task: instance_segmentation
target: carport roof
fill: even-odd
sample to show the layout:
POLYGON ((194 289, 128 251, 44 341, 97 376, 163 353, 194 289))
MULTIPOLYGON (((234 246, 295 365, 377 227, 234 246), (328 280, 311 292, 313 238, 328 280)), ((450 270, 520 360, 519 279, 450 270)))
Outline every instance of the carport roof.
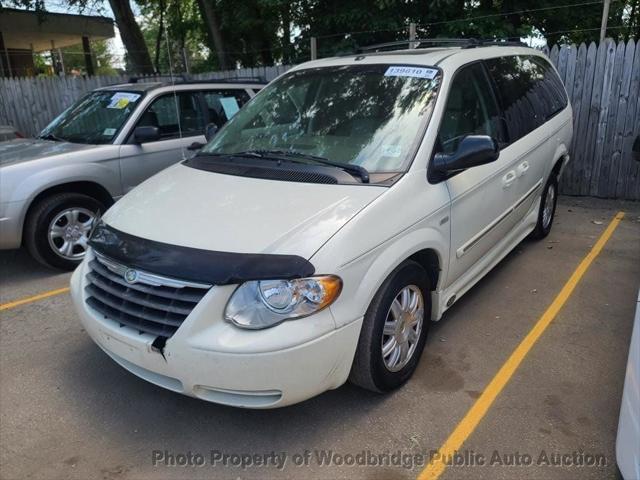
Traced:
POLYGON ((82 42, 82 37, 87 37, 91 40, 100 40, 114 37, 113 20, 107 17, 31 11, 12 9, 1 9, 0 14, 0 28, 6 49, 32 49, 36 52, 39 52, 78 44, 82 42))

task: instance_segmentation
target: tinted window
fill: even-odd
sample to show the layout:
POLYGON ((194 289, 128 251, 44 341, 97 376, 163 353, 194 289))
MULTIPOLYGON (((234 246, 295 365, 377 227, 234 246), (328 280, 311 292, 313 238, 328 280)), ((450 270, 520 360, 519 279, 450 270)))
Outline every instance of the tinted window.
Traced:
POLYGON ((567 99, 562 82, 547 61, 539 57, 512 56, 487 60, 486 63, 497 88, 503 108, 510 141, 514 142, 541 125, 551 117, 566 107, 567 99))
POLYGON ((450 154, 455 152, 461 140, 468 135, 487 135, 501 141, 499 117, 498 109, 488 80, 482 65, 478 63, 467 67, 457 73, 450 88, 439 132, 439 150, 444 153, 450 154))
POLYGON ((249 94, 244 90, 236 89, 234 90, 214 90, 204 91, 203 95, 207 106, 209 118, 209 122, 213 123, 220 127, 230 119, 249 99, 249 94))
POLYGON ((138 122, 137 126, 155 126, 159 128, 160 134, 162 139, 176 138, 180 136, 180 129, 183 136, 190 136, 203 134, 205 125, 203 113, 199 105, 197 94, 194 92, 180 92, 176 94, 167 94, 155 100, 146 110, 138 122))

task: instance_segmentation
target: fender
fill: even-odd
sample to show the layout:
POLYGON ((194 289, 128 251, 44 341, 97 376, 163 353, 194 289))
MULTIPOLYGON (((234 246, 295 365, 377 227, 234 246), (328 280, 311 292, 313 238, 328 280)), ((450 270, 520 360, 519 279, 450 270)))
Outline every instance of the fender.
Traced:
POLYGON ((36 197, 41 193, 51 188, 63 184, 82 181, 96 183, 105 188, 114 198, 121 194, 119 159, 114 159, 114 162, 82 164, 71 164, 56 166, 38 171, 25 177, 23 181, 14 186, 7 199, 10 202, 23 202, 19 218, 19 229, 22 231, 27 211, 36 197))
MULTIPOLYGON (((399 234, 380 245, 351 261, 339 267, 335 273, 343 279, 343 291, 341 296, 349 300, 342 302, 338 301, 331 308, 336 324, 337 329, 364 315, 374 296, 382 284, 392 271, 405 260, 421 250, 430 249, 436 252, 440 269, 439 284, 446 278, 448 267, 448 227, 445 236, 442 231, 428 226, 433 215, 430 215, 406 231, 399 234)), ((432 315, 441 310, 438 306, 440 285, 435 285, 432 294, 432 315)))

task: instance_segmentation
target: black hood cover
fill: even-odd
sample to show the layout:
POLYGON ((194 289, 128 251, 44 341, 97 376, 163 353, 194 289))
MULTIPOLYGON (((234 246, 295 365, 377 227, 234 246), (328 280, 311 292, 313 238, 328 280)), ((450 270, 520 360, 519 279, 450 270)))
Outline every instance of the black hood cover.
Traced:
POLYGON ((315 270, 312 264, 302 257, 293 255, 236 253, 214 251, 167 244, 134 236, 118 230, 100 221, 91 234, 89 245, 97 252, 126 266, 173 278, 217 285, 236 284, 252 280, 281 279, 290 279, 307 277, 313 275, 315 270))

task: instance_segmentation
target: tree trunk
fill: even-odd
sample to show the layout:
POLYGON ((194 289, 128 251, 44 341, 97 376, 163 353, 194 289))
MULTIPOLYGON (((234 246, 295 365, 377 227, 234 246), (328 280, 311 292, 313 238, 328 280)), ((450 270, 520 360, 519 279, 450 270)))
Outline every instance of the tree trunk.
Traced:
POLYGON ((220 69, 224 70, 230 68, 228 58, 225 52, 225 46, 220 27, 212 0, 198 0, 198 5, 202 16, 205 20, 206 25, 209 38, 215 49, 220 69))
POLYGON ((148 74, 152 74, 154 70, 148 50, 139 26, 136 21, 130 5, 129 0, 108 0, 113 11, 118 28, 132 66, 136 73, 148 74))
POLYGON ((156 40, 155 63, 154 61, 156 73, 160 74, 160 65, 159 67, 160 60, 161 46, 162 36, 164 32, 164 14, 165 4, 164 0, 160 0, 159 5, 159 25, 156 40))

